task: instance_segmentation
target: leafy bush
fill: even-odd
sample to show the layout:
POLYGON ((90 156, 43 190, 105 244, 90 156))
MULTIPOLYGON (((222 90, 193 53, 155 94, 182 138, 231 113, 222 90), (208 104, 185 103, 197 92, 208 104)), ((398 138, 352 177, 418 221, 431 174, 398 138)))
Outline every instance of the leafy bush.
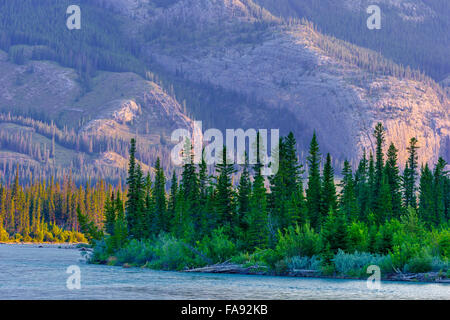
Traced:
POLYGON ((443 260, 439 257, 435 256, 433 258, 432 256, 431 266, 431 270, 434 271, 444 271, 449 270, 449 261, 447 260, 443 260))
POLYGON ((336 271, 341 274, 345 275, 356 276, 362 276, 366 274, 367 267, 370 265, 378 265, 383 272, 390 272, 392 269, 392 262, 390 256, 386 256, 375 254, 356 252, 352 254, 348 254, 341 250, 340 249, 333 259, 336 271))
POLYGON ((363 252, 368 251, 369 247, 369 233, 368 226, 363 222, 355 221, 351 223, 348 229, 348 241, 349 251, 352 252, 356 251, 363 252))
POLYGON ((426 254, 420 254, 422 255, 412 257, 404 267, 404 272, 421 273, 428 272, 432 270, 432 257, 426 254))
POLYGON ((289 227, 284 234, 279 231, 279 241, 276 247, 278 254, 284 257, 302 256, 306 256, 310 257, 319 254, 321 250, 321 242, 320 235, 313 230, 308 224, 306 224, 300 228, 298 225, 294 228, 295 227, 289 227))
POLYGON ((296 257, 287 258, 285 259, 289 270, 295 270, 295 269, 299 270, 303 269, 310 270, 320 270, 322 262, 320 257, 316 256, 309 257, 295 256, 296 257))
POLYGON ((182 270, 190 267, 196 264, 194 263, 195 257, 192 251, 180 240, 168 235, 161 234, 154 245, 154 251, 155 259, 150 262, 147 266, 154 269, 167 270, 182 270))
POLYGON ((223 228, 218 228, 212 232, 211 239, 209 236, 205 236, 199 244, 198 242, 198 249, 203 253, 215 263, 223 262, 230 259, 236 252, 236 246, 229 238, 225 233, 223 228))
POLYGON ((143 265, 150 261, 155 257, 151 243, 147 240, 148 241, 140 241, 133 239, 126 245, 122 248, 116 252, 115 256, 117 257, 117 261, 122 264, 127 263, 131 265, 138 266, 143 265))

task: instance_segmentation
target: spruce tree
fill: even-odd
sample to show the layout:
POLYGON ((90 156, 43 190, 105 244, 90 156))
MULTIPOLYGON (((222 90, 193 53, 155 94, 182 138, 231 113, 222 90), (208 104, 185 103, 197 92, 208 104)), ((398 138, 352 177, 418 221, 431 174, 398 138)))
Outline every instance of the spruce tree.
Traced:
POLYGON ((429 168, 428 163, 421 167, 421 174, 419 186, 419 207, 418 212, 419 216, 426 224, 433 225, 436 223, 435 214, 435 209, 433 181, 433 174, 429 168))
POLYGON ((398 151, 393 143, 391 143, 387 152, 387 158, 385 168, 385 174, 387 177, 387 181, 389 185, 390 195, 391 193, 392 217, 399 219, 403 212, 402 202, 401 187, 401 178, 399 173, 398 162, 397 164, 398 159, 397 155, 398 151))
POLYGON ((155 178, 153 191, 154 213, 155 220, 157 233, 161 232, 169 232, 169 223, 166 212, 167 210, 167 203, 165 191, 166 180, 162 166, 161 167, 159 156, 156 161, 155 170, 155 178))
POLYGON ((104 225, 105 229, 105 232, 110 235, 113 235, 114 231, 114 227, 116 219, 116 213, 115 204, 114 193, 112 192, 110 197, 108 196, 107 196, 105 204, 105 221, 104 225))
MULTIPOLYGON (((358 206, 355 191, 355 183, 354 183, 352 170, 349 162, 345 159, 342 174, 343 178, 340 185, 341 191, 339 202, 339 210, 343 212, 346 217, 351 220, 354 221, 358 219, 358 206)), ((336 210, 331 208, 333 212, 336 210)))
POLYGON ((247 155, 245 155, 245 162, 243 167, 243 171, 240 178, 237 195, 238 201, 239 226, 241 233, 244 234, 248 231, 248 216, 250 208, 250 198, 252 185, 250 180, 249 165, 249 161, 247 155))
POLYGON ((420 148, 417 146, 418 140, 415 138, 411 138, 408 149, 409 155, 405 169, 403 177, 404 202, 405 207, 410 206, 415 209, 417 207, 416 192, 417 187, 416 186, 417 175, 418 161, 417 149, 420 148))
POLYGON ((328 152, 326 160, 323 171, 322 187, 321 196, 322 196, 321 203, 321 215, 326 216, 331 209, 335 210, 337 206, 337 199, 336 190, 334 182, 334 170, 332 166, 330 154, 328 152))
POLYGON ((236 218, 234 207, 233 191, 232 184, 232 176, 235 171, 234 166, 230 161, 227 156, 227 149, 224 145, 222 155, 222 161, 216 164, 216 170, 218 174, 217 183, 217 201, 216 208, 218 215, 220 225, 224 227, 230 235, 232 235, 234 226, 235 226, 236 218))
POLYGON ((308 164, 308 186, 306 192, 307 205, 308 209, 308 214, 309 218, 312 228, 317 229, 320 225, 324 218, 321 215, 320 205, 321 197, 321 190, 320 163, 320 159, 319 146, 317 140, 316 134, 314 131, 313 137, 310 144, 309 155, 307 158, 308 164))
POLYGON ((355 184, 355 194, 357 199, 359 214, 361 218, 366 222, 370 206, 369 201, 370 196, 369 195, 368 172, 368 162, 365 149, 363 152, 363 156, 359 163, 358 167, 356 171, 354 180, 355 184))
POLYGON ((269 242, 269 236, 270 234, 268 222, 267 201, 266 189, 264 183, 264 178, 261 173, 261 169, 262 167, 260 159, 260 145, 259 132, 257 138, 257 160, 254 166, 255 175, 250 202, 250 211, 248 217, 248 225, 249 225, 246 238, 249 251, 258 248, 263 249, 267 247, 269 242))

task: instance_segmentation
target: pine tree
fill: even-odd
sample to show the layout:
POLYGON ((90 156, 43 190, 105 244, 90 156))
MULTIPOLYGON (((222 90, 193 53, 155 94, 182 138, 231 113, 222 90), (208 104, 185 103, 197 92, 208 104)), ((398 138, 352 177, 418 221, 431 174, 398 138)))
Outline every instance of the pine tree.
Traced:
MULTIPOLYGON (((434 219, 436 224, 443 224, 446 220, 446 215, 445 210, 446 212, 445 196, 446 192, 445 185, 446 180, 448 180, 448 172, 444 171, 447 164, 445 160, 440 157, 437 164, 436 163, 435 169, 433 175, 433 195, 434 219)), ((447 190, 447 195, 448 197, 449 190, 447 190)))
MULTIPOLYGON (((342 172, 343 179, 340 185, 341 189, 341 193, 339 201, 339 210, 343 212, 345 216, 349 218, 350 220, 354 221, 358 219, 358 206, 355 191, 355 183, 354 183, 352 170, 349 162, 345 159, 344 166, 342 172)), ((334 212, 335 211, 334 207, 329 209, 334 212)))
POLYGON ((154 210, 154 214, 156 226, 155 225, 158 234, 161 231, 165 232, 169 232, 169 223, 166 212, 167 211, 166 202, 165 188, 166 182, 164 172, 161 166, 159 156, 156 161, 155 170, 155 179, 153 191, 154 210))
POLYGON ((235 171, 234 169, 234 165, 228 160, 226 147, 224 145, 222 155, 222 161, 216 165, 216 170, 218 174, 217 183, 217 202, 216 207, 218 215, 219 220, 219 224, 224 227, 227 231, 231 235, 236 222, 236 217, 234 207, 233 199, 232 176, 235 171))
POLYGON ((417 207, 416 192, 416 182, 417 178, 418 158, 417 153, 418 145, 417 147, 418 140, 415 138, 411 138, 409 146, 407 149, 409 153, 407 164, 405 167, 403 178, 404 202, 406 208, 410 206, 415 209, 417 207))
POLYGON ((376 141, 375 164, 375 168, 374 187, 373 191, 374 207, 374 212, 378 215, 382 215, 381 208, 379 207, 381 194, 381 189, 383 181, 384 165, 383 150, 385 131, 382 123, 377 123, 374 132, 374 137, 376 141))
POLYGON ((249 168, 249 161, 247 155, 245 155, 245 162, 239 183, 237 195, 238 200, 238 204, 239 224, 240 230, 244 235, 248 229, 248 216, 250 208, 250 198, 252 186, 250 179, 249 168))
POLYGON ((421 169, 421 174, 419 186, 419 207, 418 212, 419 216, 425 223, 430 224, 436 224, 434 213, 435 212, 434 208, 433 179, 433 174, 429 168, 427 163, 421 169))
POLYGON ((337 199, 336 190, 334 182, 334 170, 332 166, 330 154, 328 152, 326 160, 323 171, 322 187, 321 196, 322 196, 321 203, 321 215, 326 216, 331 209, 335 210, 337 206, 337 199))
POLYGON ((106 198, 105 207, 104 209, 105 213, 105 224, 104 222, 105 232, 108 234, 113 235, 116 218, 116 212, 114 194, 114 193, 107 192, 111 194, 111 196, 106 198))
POLYGON ((369 202, 369 196, 368 173, 368 161, 366 156, 366 152, 364 149, 363 157, 360 161, 356 172, 354 181, 355 183, 355 193, 357 200, 359 213, 361 218, 367 221, 367 217, 369 210, 370 205, 369 202))
POLYGON ((171 182, 170 193, 169 197, 167 214, 169 222, 173 220, 175 216, 176 202, 178 191, 178 182, 175 170, 172 175, 171 182))
POLYGON ((320 205, 321 195, 321 185, 320 168, 319 170, 320 163, 320 159, 319 146, 317 142, 317 137, 314 131, 313 137, 310 144, 309 155, 307 158, 308 164, 308 187, 306 191, 306 195, 308 211, 308 214, 311 225, 314 229, 318 228, 323 220, 323 218, 321 215, 320 205))
POLYGON ((126 205, 126 216, 129 235, 134 238, 141 239, 144 235, 145 222, 144 217, 144 193, 143 186, 144 188, 143 173, 139 164, 136 164, 135 153, 136 155, 136 142, 134 138, 131 141, 129 165, 127 182, 128 186, 128 191, 126 205))
POLYGON ((389 188, 391 195, 392 214, 393 218, 399 218, 403 213, 402 201, 401 190, 401 179, 397 162, 399 157, 397 155, 398 151, 393 143, 391 143, 387 152, 387 158, 385 168, 385 174, 387 177, 387 181, 389 185, 389 188))
POLYGON ((322 235, 324 239, 326 245, 330 248, 332 252, 337 253, 339 249, 346 251, 348 244, 348 235, 346 218, 344 213, 342 210, 338 210, 336 213, 331 209, 327 217, 324 222, 322 229, 322 235))

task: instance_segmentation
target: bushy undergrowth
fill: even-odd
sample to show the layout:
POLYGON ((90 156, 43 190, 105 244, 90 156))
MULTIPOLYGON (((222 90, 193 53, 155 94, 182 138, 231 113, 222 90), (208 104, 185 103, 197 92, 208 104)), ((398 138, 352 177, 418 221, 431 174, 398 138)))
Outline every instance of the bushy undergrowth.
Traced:
POLYGON ((112 242, 107 240, 96 241, 94 245, 94 251, 88 260, 92 263, 107 263, 113 265, 120 265, 143 266, 154 269, 167 270, 183 270, 189 268, 204 266, 210 263, 214 263, 223 262, 231 258, 236 252, 234 243, 229 240, 222 229, 217 229, 212 233, 211 238, 206 237, 195 246, 193 246, 168 234, 162 234, 155 239, 139 240, 134 239, 129 241, 118 250, 112 250, 111 246, 112 242))
POLYGON ((384 273, 392 272, 392 261, 390 256, 388 255, 371 254, 366 252, 358 252, 356 251, 352 254, 346 253, 340 249, 333 259, 335 267, 336 273, 343 275, 355 276, 359 277, 367 275, 367 267, 371 265, 377 265, 381 270, 384 273))
POLYGON ((87 240, 83 234, 79 232, 75 231, 65 230, 61 228, 54 224, 47 225, 49 224, 44 223, 40 229, 35 232, 31 232, 24 235, 17 233, 11 236, 0 226, 0 241, 7 242, 33 242, 40 243, 44 242, 59 243, 87 243, 87 240))
POLYGON ((218 228, 194 243, 178 239, 170 234, 162 234, 156 238, 144 240, 127 240, 119 247, 109 238, 95 243, 95 249, 91 257, 91 262, 118 265, 144 266, 155 269, 168 270, 180 270, 230 261, 245 267, 256 266, 256 270, 263 270, 278 274, 300 269, 315 270, 331 275, 335 274, 356 277, 366 277, 368 265, 376 265, 380 267, 383 274, 391 273, 396 271, 417 273, 433 271, 447 274, 449 269, 450 233, 447 226, 437 229, 426 229, 412 210, 411 211, 399 220, 391 220, 377 228, 362 222, 351 222, 347 229, 346 248, 333 250, 322 234, 315 231, 307 225, 291 227, 278 234, 278 242, 274 247, 262 249, 256 248, 253 252, 239 251, 239 244, 231 239, 223 228, 218 228))
POLYGON ((296 256, 289 258, 285 258, 288 269, 292 271, 295 270, 321 270, 322 260, 320 257, 316 256, 309 257, 303 256, 296 256))

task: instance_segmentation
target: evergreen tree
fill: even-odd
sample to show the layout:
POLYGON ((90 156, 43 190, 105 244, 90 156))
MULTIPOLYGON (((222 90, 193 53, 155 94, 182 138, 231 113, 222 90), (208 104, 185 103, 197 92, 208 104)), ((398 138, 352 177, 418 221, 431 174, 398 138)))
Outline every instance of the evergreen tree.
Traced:
POLYGON ((401 179, 397 162, 398 161, 397 150, 393 143, 391 143, 387 152, 387 158, 385 168, 385 174, 387 177, 387 181, 389 185, 389 189, 391 194, 391 198, 390 200, 392 207, 392 217, 399 219, 403 212, 402 204, 401 185, 401 179))
POLYGON ((224 145, 222 155, 222 161, 216 165, 216 170, 218 174, 217 183, 217 201, 216 208, 218 215, 220 225, 225 227, 225 228, 230 235, 233 233, 233 228, 237 222, 235 214, 234 205, 232 182, 232 176, 235 171, 234 169, 234 165, 228 160, 226 147, 224 145))
POLYGON ((320 162, 320 158, 319 147, 316 135, 314 131, 313 137, 310 144, 309 155, 307 158, 308 164, 308 187, 306 191, 306 195, 309 219, 312 227, 316 229, 319 227, 323 219, 321 216, 320 204, 321 196, 321 191, 320 162))
POLYGON ((255 175, 250 202, 250 211, 248 217, 248 224, 249 226, 246 238, 248 243, 248 249, 254 249, 258 248, 262 249, 266 248, 269 242, 269 236, 270 232, 268 224, 267 199, 266 190, 264 183, 264 178, 261 173, 261 169, 262 167, 260 159, 260 140, 258 134, 257 139, 257 160, 254 167, 255 175))
POLYGON ((166 206, 167 202, 166 198, 165 189, 166 182, 164 172, 161 166, 159 156, 156 161, 155 170, 155 179, 153 191, 154 210, 154 214, 157 233, 162 232, 169 232, 169 221, 166 212, 167 208, 166 206))
POLYGON ((242 174, 241 175, 239 183, 237 195, 238 201, 239 226, 242 233, 245 234, 248 229, 248 216, 250 209, 250 198, 252 186, 250 179, 249 166, 249 161, 247 155, 245 155, 245 161, 242 174))
POLYGON ((418 140, 415 138, 411 138, 409 146, 407 149, 409 153, 409 158, 408 156, 407 164, 405 167, 403 178, 404 202, 406 208, 410 206, 415 209, 417 205, 416 194, 416 182, 417 178, 418 158, 417 152, 418 146, 417 147, 418 140))
POLYGON ((433 179, 433 174, 429 168, 427 163, 421 169, 421 174, 419 188, 419 207, 418 212, 419 216, 425 223, 430 224, 436 224, 434 213, 435 212, 434 208, 433 179))
POLYGON ((355 183, 355 193, 357 200, 359 213, 360 217, 366 221, 368 214, 370 205, 369 200, 370 196, 369 195, 368 172, 368 161, 366 156, 366 152, 364 149, 363 153, 363 157, 360 161, 356 172, 354 181, 355 183))
POLYGON ((347 225, 345 215, 342 210, 338 210, 336 214, 332 209, 331 209, 323 225, 322 230, 322 235, 325 242, 325 246, 330 248, 332 252, 337 253, 339 249, 346 251, 348 244, 348 236, 347 225))
POLYGON ((170 193, 168 203, 168 208, 167 212, 168 220, 169 222, 173 220, 175 216, 176 205, 176 201, 178 192, 178 182, 175 170, 172 175, 171 182, 170 193))
MULTIPOLYGON (((358 206, 355 191, 355 183, 354 183, 352 170, 349 162, 345 159, 344 166, 342 172, 343 179, 340 185, 341 189, 341 193, 339 201, 339 210, 343 212, 343 214, 351 220, 354 221, 358 219, 358 206)), ((329 211, 335 212, 335 208, 330 208, 333 209, 329 211)))
POLYGON ((448 182, 448 172, 444 171, 447 164, 445 160, 440 157, 435 167, 433 175, 433 193, 434 197, 433 199, 434 215, 435 225, 442 224, 446 221, 446 209, 445 196, 447 191, 447 197, 450 190, 446 189, 446 179, 448 182))
POLYGON ((326 160, 323 171, 322 188, 321 194, 322 198, 321 201, 321 215, 326 216, 331 209, 335 210, 337 207, 337 199, 336 190, 334 182, 334 170, 332 166, 330 154, 328 152, 326 160))
POLYGON ((105 228, 105 232, 110 235, 113 235, 116 218, 116 212, 114 194, 109 192, 111 196, 106 198, 105 207, 105 222, 104 224, 105 228))

